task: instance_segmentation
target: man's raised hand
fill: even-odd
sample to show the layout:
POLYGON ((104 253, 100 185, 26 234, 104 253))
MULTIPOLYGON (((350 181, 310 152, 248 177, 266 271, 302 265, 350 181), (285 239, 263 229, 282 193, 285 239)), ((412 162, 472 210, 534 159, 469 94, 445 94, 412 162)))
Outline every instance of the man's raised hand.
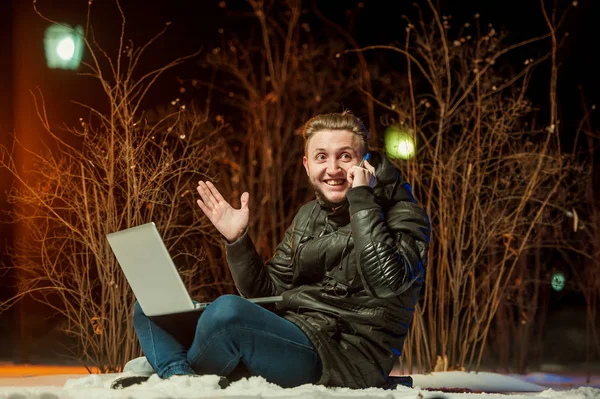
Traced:
POLYGON ((242 194, 240 200, 241 204, 240 209, 234 209, 223 197, 214 185, 210 182, 199 181, 197 190, 201 197, 197 202, 201 209, 211 222, 224 237, 230 243, 235 241, 243 234, 247 227, 249 222, 249 209, 248 205, 249 195, 246 191, 242 194))

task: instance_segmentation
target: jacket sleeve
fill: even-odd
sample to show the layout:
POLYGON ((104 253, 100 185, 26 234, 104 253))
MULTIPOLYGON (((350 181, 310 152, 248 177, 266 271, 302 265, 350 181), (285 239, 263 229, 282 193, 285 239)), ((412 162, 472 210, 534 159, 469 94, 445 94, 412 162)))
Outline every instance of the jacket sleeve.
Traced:
POLYGON ((295 220, 286 232, 284 238, 277 247, 274 255, 265 264, 257 252, 252 240, 246 231, 239 239, 232 243, 225 243, 227 261, 235 283, 241 295, 250 298, 266 296, 280 295, 283 291, 291 289, 293 273, 292 266, 292 238, 295 224, 295 220))
POLYGON ((378 298, 387 298, 396 296, 407 290, 415 281, 423 278, 427 261, 427 253, 429 244, 430 226, 429 219, 423 209, 415 203, 408 185, 397 188, 406 191, 403 199, 394 202, 385 210, 377 202, 372 188, 367 186, 352 188, 347 195, 350 209, 352 233, 359 275, 368 294, 378 298))

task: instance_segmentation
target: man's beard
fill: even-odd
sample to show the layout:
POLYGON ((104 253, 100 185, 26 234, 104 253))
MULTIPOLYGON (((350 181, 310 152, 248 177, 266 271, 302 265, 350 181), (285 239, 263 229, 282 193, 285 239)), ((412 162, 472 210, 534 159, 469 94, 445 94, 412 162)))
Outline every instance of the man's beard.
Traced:
POLYGON ((323 192, 318 188, 316 186, 313 182, 309 180, 309 182, 315 193, 317 199, 320 204, 328 208, 335 208, 346 203, 347 201, 346 197, 344 195, 344 197, 341 201, 337 202, 332 202, 328 200, 323 192))

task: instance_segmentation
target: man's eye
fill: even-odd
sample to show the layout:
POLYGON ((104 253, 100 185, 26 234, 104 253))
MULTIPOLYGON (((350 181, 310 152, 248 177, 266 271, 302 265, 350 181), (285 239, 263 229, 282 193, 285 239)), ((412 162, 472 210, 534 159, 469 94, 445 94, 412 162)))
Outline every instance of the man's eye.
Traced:
POLYGON ((315 158, 315 159, 321 161, 319 160, 324 160, 325 158, 326 157, 322 154, 318 154, 315 158))
POLYGON ((346 160, 351 160, 352 158, 353 157, 349 154, 347 153, 343 153, 341 157, 346 160))

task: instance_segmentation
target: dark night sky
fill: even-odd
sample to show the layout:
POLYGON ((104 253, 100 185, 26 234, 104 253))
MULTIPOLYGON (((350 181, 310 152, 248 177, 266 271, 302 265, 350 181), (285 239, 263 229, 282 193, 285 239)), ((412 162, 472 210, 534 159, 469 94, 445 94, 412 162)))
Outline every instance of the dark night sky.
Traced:
MULTIPOLYGON (((227 17, 217 5, 217 0, 202 1, 202 9, 197 6, 200 2, 182 2, 159 0, 131 0, 122 3, 134 28, 130 33, 139 36, 138 43, 167 21, 174 21, 160 46, 165 55, 173 57, 190 52, 202 46, 210 46, 218 40, 217 28, 222 27, 243 36, 247 23, 243 18, 227 17)), ((591 0, 580 0, 577 7, 571 9, 564 24, 563 32, 568 31, 570 35, 560 50, 559 59, 561 66, 560 94, 563 99, 562 107, 579 104, 577 87, 580 83, 585 89, 585 94, 593 101, 597 101, 597 94, 600 87, 594 76, 596 65, 593 61, 593 50, 600 36, 594 28, 600 15, 598 2, 591 0)), ((508 41, 512 43, 545 33, 547 29, 538 0, 493 0, 484 2, 473 0, 452 1, 448 0, 436 0, 445 15, 452 15, 455 25, 473 21, 473 14, 479 13, 483 24, 492 23, 496 29, 504 29, 510 33, 508 41)), ((413 1, 363 0, 365 6, 358 15, 353 30, 353 35, 360 45, 393 43, 404 38, 404 22, 400 15, 415 16, 413 1)), ((316 2, 325 15, 341 25, 346 26, 345 10, 354 6, 358 1, 321 1, 316 2)), ((527 47, 512 54, 513 60, 521 60, 526 56, 541 56, 550 49, 547 42, 527 47)), ((243 0, 227 1, 228 9, 238 12, 250 10, 250 6, 243 0)), ((548 77, 543 66, 537 76, 541 84, 546 84, 548 77)), ((564 8, 571 1, 557 0, 559 10, 564 8)), ((554 2, 545 0, 549 10, 554 2)), ((578 115, 577 109, 567 111, 578 115)), ((421 8, 427 8, 424 1, 421 8)), ((536 96, 535 89, 530 95, 536 96)), ((310 1, 306 5, 310 10, 310 1)), ((94 6, 99 8, 100 2, 94 6)))
MULTIPOLYGON (((157 64, 192 52, 200 48, 211 48, 219 42, 218 27, 243 36, 248 23, 244 18, 227 16, 218 5, 218 0, 187 1, 167 0, 120 0, 128 19, 127 35, 139 45, 161 29, 165 22, 173 21, 168 31, 152 50, 152 56, 161 55, 157 64)), ((579 88, 580 84, 589 104, 598 104, 599 80, 596 76, 597 65, 593 61, 600 37, 598 33, 599 1, 580 0, 578 7, 571 9, 563 29, 571 34, 560 51, 561 74, 559 84, 560 118, 564 121, 562 133, 568 137, 582 116, 579 88)), ((480 13, 482 23, 492 23, 497 30, 504 29, 509 32, 508 42, 512 43, 547 32, 538 0, 490 0, 485 2, 473 0, 433 0, 441 7, 443 14, 451 14, 456 25, 472 21, 474 13, 480 13)), ((414 15, 413 1, 391 0, 363 0, 365 5, 358 17, 354 29, 354 36, 360 45, 393 43, 403 38, 405 24, 401 18, 403 14, 414 15)), ((10 94, 12 46, 15 42, 11 32, 12 10, 10 0, 0 0, 0 90, 10 94)), ((95 0, 92 9, 94 30, 100 42, 108 43, 117 39, 119 24, 115 22, 118 16, 111 0, 95 0)), ((83 24, 88 0, 37 0, 38 7, 52 17, 75 24, 83 24)), ((327 17, 345 27, 345 9, 353 7, 358 1, 320 0, 316 2, 327 17)), ((539 68, 530 88, 530 98, 542 108, 547 104, 548 65, 539 68)), ((0 102, 0 144, 9 144, 7 132, 12 130, 10 116, 12 109, 9 95, 1 94, 0 102)), ((61 106, 69 106, 69 101, 74 98, 86 100, 93 97, 92 86, 77 84, 65 88, 66 95, 61 106)), ((164 103, 177 95, 178 85, 172 80, 173 76, 168 76, 154 97, 164 103)), ((511 61, 543 55, 550 49, 547 42, 513 53, 511 61)), ((250 7, 245 0, 228 0, 228 9, 236 11, 250 11, 250 7)), ((200 72, 193 62, 175 71, 183 77, 192 77, 200 72)), ((10 315, 0 315, 0 343, 10 321, 10 315)), ((2 227, 3 236, 0 248, 5 253, 3 245, 11 239, 2 227)), ((0 301, 10 293, 2 283, 0 301)), ((0 198, 0 208, 6 209, 5 199, 3 194, 0 198)), ((557 0, 560 9, 571 2, 557 0)), ((42 51, 40 37, 40 48, 30 51, 42 51)), ((554 1, 546 1, 549 8, 554 1)), ((8 187, 0 185, 2 192, 8 187)), ((25 3, 29 0, 13 0, 25 3)), ((64 72, 59 79, 66 78, 64 72)), ((0 275, 3 282, 8 280, 0 275)), ((421 7, 426 8, 424 0, 421 7)))
MULTIPOLYGON (((129 32, 136 36, 136 42, 140 43, 166 21, 173 21, 173 25, 157 46, 164 55, 172 58, 192 52, 201 47, 210 48, 221 39, 216 30, 222 26, 227 31, 243 36, 248 26, 248 19, 228 16, 217 6, 218 0, 202 1, 202 9, 192 6, 201 2, 179 2, 160 0, 131 0, 123 3, 134 28, 129 32)), ((598 3, 591 0, 581 0, 576 8, 571 8, 562 30, 571 34, 559 51, 559 60, 561 73, 559 87, 560 111, 565 128, 569 125, 575 126, 582 117, 579 85, 583 86, 583 92, 588 103, 598 103, 599 79, 595 78, 596 65, 593 61, 593 51, 600 36, 593 29, 600 15, 598 3)), ((472 0, 451 1, 447 0, 437 0, 443 14, 452 15, 456 26, 472 21, 475 13, 480 13, 482 25, 492 23, 497 30, 504 29, 509 33, 508 42, 513 43, 548 32, 538 0, 495 0, 483 2, 472 0)), ((357 17, 352 32, 359 45, 386 44, 403 41, 405 24, 400 15, 416 16, 413 1, 367 0, 357 17)), ((544 107, 548 102, 549 63, 539 67, 533 78, 529 97, 542 108, 540 117, 544 116, 544 107)), ((347 26, 346 8, 354 8, 358 1, 321 1, 316 2, 326 16, 342 26, 347 26)), ((544 55, 551 49, 547 41, 520 49, 508 55, 507 61, 519 66, 524 58, 544 55)), ((228 9, 235 12, 250 11, 250 6, 243 0, 227 1, 228 9)), ((191 62, 186 71, 192 76, 200 72, 191 62)), ((559 10, 564 9, 571 1, 557 0, 559 10)), ((176 94, 177 84, 164 88, 176 94)), ((546 1, 546 6, 550 9, 554 1, 546 1)), ((374 54, 367 54, 368 58, 378 56, 374 54)), ((426 9, 426 3, 422 2, 422 8, 426 9)), ((310 1, 306 5, 310 10, 310 1)))
MULTIPOLYGON (((152 57, 159 54, 163 59, 155 60, 157 64, 194 51, 201 48, 211 48, 220 42, 221 36, 216 32, 219 27, 243 37, 248 27, 248 19, 228 15, 218 6, 219 0, 189 1, 149 0, 121 0, 127 19, 127 36, 139 45, 161 29, 168 20, 173 22, 165 34, 152 49, 152 57)), ((563 32, 567 31, 571 34, 560 50, 559 59, 561 70, 559 85, 561 104, 561 119, 577 121, 581 118, 579 85, 582 85, 586 97, 590 103, 597 103, 600 86, 594 75, 596 65, 593 61, 593 50, 600 36, 594 30, 597 18, 600 14, 598 2, 591 0, 579 0, 579 6, 571 9, 564 25, 563 32)), ((472 21, 475 13, 480 13, 482 25, 492 23, 497 30, 504 29, 509 32, 508 42, 512 43, 548 32, 537 0, 493 0, 485 2, 470 0, 453 1, 447 0, 435 0, 445 15, 452 15, 455 26, 472 21)), ((405 22, 400 18, 404 14, 415 17, 413 1, 366 0, 354 24, 353 35, 360 45, 379 44, 389 44, 403 39, 405 22)), ((94 1, 92 9, 92 23, 98 40, 105 45, 116 41, 119 27, 117 11, 113 1, 94 1)), ((87 2, 82 0, 39 0, 37 4, 40 10, 55 18, 83 24, 87 2)), ((332 1, 315 1, 326 16, 343 26, 347 24, 344 10, 357 4, 358 0, 332 1)), ((537 68, 529 95, 533 101, 543 107, 547 101, 548 65, 537 68)), ((529 46, 511 53, 506 59, 516 65, 527 57, 541 56, 549 51, 549 42, 529 46)), ((178 87, 172 80, 164 79, 156 99, 162 101, 176 95, 178 87)), ((228 10, 238 13, 251 10, 249 4, 243 0, 226 1, 228 10)), ((201 72, 192 62, 174 71, 182 76, 195 77, 201 72)), ((559 9, 563 9, 571 1, 557 0, 559 9)), ((545 0, 549 9, 555 0, 545 0)), ((305 1, 306 7, 310 10, 310 1, 305 1)), ((423 0, 422 9, 428 8, 423 0)))

